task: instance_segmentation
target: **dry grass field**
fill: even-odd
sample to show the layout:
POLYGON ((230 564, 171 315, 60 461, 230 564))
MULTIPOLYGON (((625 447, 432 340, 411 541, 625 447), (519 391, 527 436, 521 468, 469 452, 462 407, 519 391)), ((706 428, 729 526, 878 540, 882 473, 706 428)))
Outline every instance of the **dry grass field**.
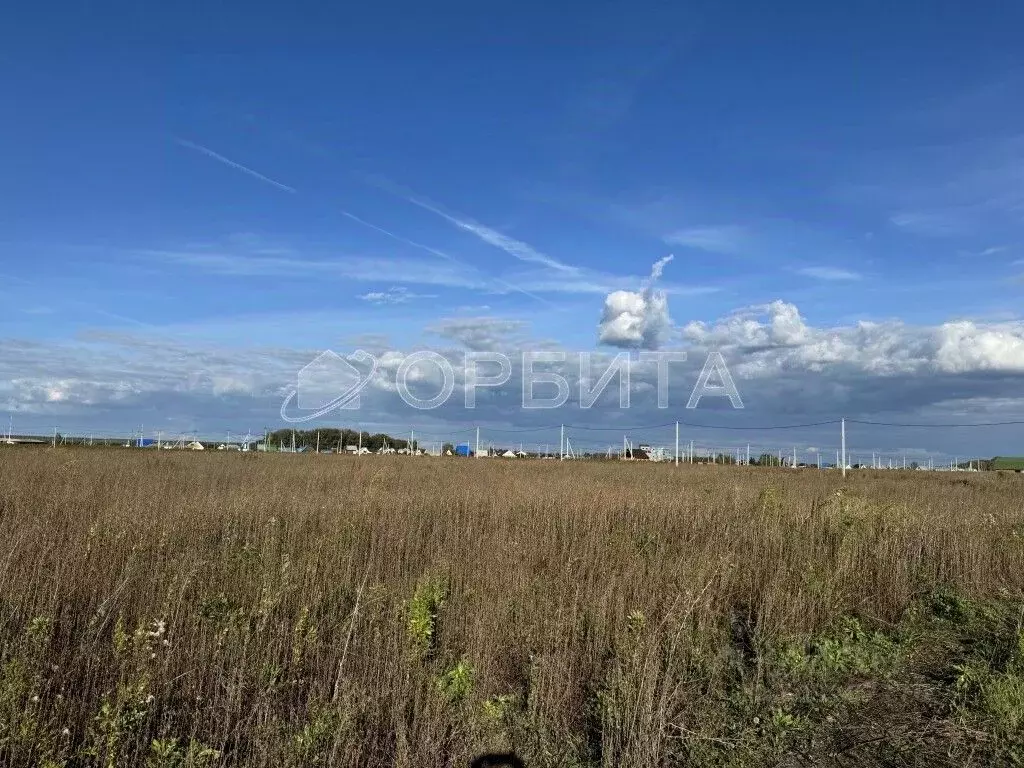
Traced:
POLYGON ((967 474, 815 471, 606 463, 283 455, 175 454, 125 450, 9 448, 0 453, 0 764, 23 766, 464 766, 480 752, 515 750, 528 766, 1013 765, 1024 761, 1024 601, 1024 481, 1015 475, 967 474))

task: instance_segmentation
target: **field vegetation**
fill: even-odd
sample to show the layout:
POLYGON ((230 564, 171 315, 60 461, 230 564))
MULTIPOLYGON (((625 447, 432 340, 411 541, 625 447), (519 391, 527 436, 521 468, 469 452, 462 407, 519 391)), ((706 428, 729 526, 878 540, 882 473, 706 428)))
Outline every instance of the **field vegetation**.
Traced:
POLYGON ((1024 482, 1016 475, 860 471, 842 479, 836 471, 650 464, 332 456, 156 453, 143 450, 10 447, 0 453, 0 764, 23 766, 463 766, 483 751, 516 751, 528 766, 1017 765, 1024 763, 1024 482))

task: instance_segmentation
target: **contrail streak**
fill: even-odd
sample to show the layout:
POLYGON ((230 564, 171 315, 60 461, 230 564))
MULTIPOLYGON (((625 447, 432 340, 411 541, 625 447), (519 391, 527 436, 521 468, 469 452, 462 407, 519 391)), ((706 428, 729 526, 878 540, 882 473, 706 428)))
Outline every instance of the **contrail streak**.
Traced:
POLYGON ((579 274, 579 268, 561 262, 537 250, 527 243, 517 240, 487 226, 466 217, 455 216, 445 211, 438 205, 383 177, 372 175, 362 177, 365 182, 436 215, 458 228, 471 234, 488 244, 498 248, 521 261, 543 265, 548 268, 569 274, 579 274))
POLYGON ((252 177, 274 186, 281 190, 294 194, 298 192, 296 189, 268 177, 258 172, 232 160, 206 147, 187 140, 175 137, 174 141, 182 146, 201 153, 222 163, 245 173, 252 177))
MULTIPOLYGON (((173 137, 174 141, 180 145, 198 152, 282 190, 297 195, 296 189, 261 174, 206 147, 184 139, 173 137)), ((435 248, 410 240, 360 218, 342 209, 342 215, 362 225, 401 242, 463 267, 470 268, 468 265, 435 248)), ((557 308, 553 303, 537 295, 508 282, 496 276, 493 280, 508 289, 522 294, 553 308, 557 308)), ((415 200, 410 201, 422 206, 442 216, 458 226, 467 229, 483 239, 488 240, 466 224, 415 200)), ((506 245, 487 240, 526 261, 548 260, 542 254, 536 254, 540 258, 533 258, 517 254, 506 245)), ((535 255, 528 245, 507 239, 513 246, 520 246, 535 255)), ((572 269, 562 265, 558 265, 563 269, 572 269)), ((493 235, 504 238, 498 232, 493 235)), ((548 266, 555 266, 556 262, 548 266)))
MULTIPOLYGON (((425 251, 450 262, 469 269, 470 266, 444 252, 401 236, 367 221, 347 211, 341 210, 342 215, 362 225, 387 236, 397 241, 425 251)), ((499 277, 494 277, 493 280, 511 291, 517 292, 553 308, 558 308, 553 303, 544 298, 515 285, 499 277)))
POLYGON ((502 250, 519 260, 542 265, 555 270, 576 274, 577 268, 562 263, 538 251, 528 244, 505 235, 487 226, 474 221, 453 216, 434 206, 416 197, 406 197, 407 201, 444 219, 458 228, 470 233, 486 243, 502 250))
POLYGON ((395 240, 420 249, 451 262, 462 265, 463 263, 448 254, 431 247, 403 237, 381 227, 365 220, 347 211, 341 210, 342 215, 366 227, 374 230, 395 240))

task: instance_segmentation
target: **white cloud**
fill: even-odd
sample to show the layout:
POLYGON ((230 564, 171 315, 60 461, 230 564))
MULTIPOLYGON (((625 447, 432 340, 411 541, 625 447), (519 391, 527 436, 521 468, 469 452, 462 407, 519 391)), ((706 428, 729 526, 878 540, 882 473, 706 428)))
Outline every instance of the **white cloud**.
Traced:
MULTIPOLYGON (((407 201, 442 218, 462 230, 470 233, 486 243, 498 248, 519 260, 540 265, 550 269, 565 273, 575 273, 577 269, 537 250, 533 246, 510 237, 494 229, 466 217, 449 214, 434 204, 412 195, 403 195, 407 201)), ((390 184, 383 187, 389 188, 390 184)))
POLYGON ((611 346, 631 348, 656 349, 666 338, 672 326, 666 293, 655 288, 657 280, 661 277, 664 267, 674 257, 668 256, 654 263, 648 284, 640 291, 615 290, 606 297, 599 328, 599 342, 611 346))
POLYGON ((927 211, 908 211, 898 213, 890 217, 890 222, 897 227, 910 233, 930 237, 946 237, 970 233, 970 228, 962 219, 960 212, 952 211, 933 212, 927 211))
POLYGON ((683 337, 702 348, 720 349, 735 356, 741 373, 753 377, 765 377, 794 372, 852 371, 879 376, 919 376, 989 372, 1024 374, 1024 322, 984 324, 967 321, 948 322, 937 326, 911 326, 898 321, 879 323, 862 322, 850 327, 815 328, 808 325, 794 305, 779 300, 767 305, 747 308, 713 323, 693 322, 682 328, 683 337))
MULTIPOLYGON (((747 407, 742 413, 726 409, 696 416, 695 421, 724 424, 787 424, 882 413, 881 421, 910 422, 992 421, 1021 418, 1024 407, 1024 322, 953 321, 927 327, 892 321, 838 326, 813 324, 791 303, 779 301, 740 310, 710 321, 689 323, 682 331, 689 357, 671 371, 670 408, 682 409, 709 350, 722 352, 747 407)), ((15 430, 97 432, 128 432, 144 420, 148 430, 182 431, 198 427, 205 435, 277 425, 282 392, 295 382, 298 371, 323 350, 241 347, 176 341, 148 333, 93 332, 62 344, 0 339, 0 402, 15 414, 15 430)), ((634 398, 630 411, 619 411, 612 402, 588 411, 569 404, 567 412, 525 411, 521 408, 519 350, 557 347, 530 337, 528 323, 515 317, 457 317, 439 321, 427 330, 442 340, 429 346, 451 360, 459 388, 464 386, 460 371, 464 349, 505 351, 513 360, 513 374, 506 386, 480 391, 477 410, 468 415, 458 393, 437 412, 411 414, 395 393, 394 373, 410 350, 398 350, 379 339, 380 380, 365 390, 359 413, 334 415, 391 430, 397 423, 433 424, 438 436, 450 435, 470 420, 487 428, 590 423, 592 432, 573 434, 573 439, 607 440, 596 428, 629 431, 630 425, 662 423, 682 415, 656 410, 653 371, 640 368, 631 376, 634 398)), ((966 452, 963 441, 971 438, 980 456, 1013 450, 1018 430, 901 431, 891 427, 870 438, 864 426, 856 426, 849 437, 853 449, 879 445, 923 446, 966 452)), ((836 430, 829 427, 816 434, 730 432, 738 438, 788 441, 800 439, 830 455, 836 430)), ((423 365, 415 384, 426 398, 438 392, 437 371, 423 365)), ((579 367, 569 349, 566 364, 552 368, 565 376, 573 393, 578 392, 579 367)), ((688 438, 723 441, 723 433, 690 431, 688 438)), ((624 303, 639 316, 649 310, 634 297, 624 303)), ((591 370, 600 370, 602 355, 596 354, 591 370)), ((630 345, 641 346, 642 329, 630 345)))
POLYGON ((942 324, 936 332, 935 366, 941 371, 955 373, 978 371, 995 371, 1024 373, 1024 323, 1009 323, 981 326, 967 320, 942 324))
POLYGON ((394 286, 384 291, 373 291, 358 296, 358 298, 371 303, 382 305, 390 305, 404 303, 418 299, 431 298, 437 298, 437 294, 420 294, 414 293, 403 286, 394 286))
POLYGON ((205 155, 225 165, 229 166, 263 182, 271 185, 283 191, 294 194, 298 191, 292 187, 277 181, 230 159, 208 148, 184 139, 174 138, 175 142, 182 146, 205 155))
POLYGON ((856 272, 840 268, 823 266, 821 267, 808 267, 797 270, 798 274, 816 279, 830 281, 854 281, 862 279, 862 275, 856 272))
POLYGON ((140 251, 140 255, 161 260, 164 264, 184 266, 214 274, 242 277, 269 277, 321 281, 327 278, 377 282, 385 275, 396 282, 487 290, 491 289, 492 280, 464 265, 433 260, 349 256, 322 260, 289 256, 261 256, 246 252, 233 252, 216 249, 196 249, 192 250, 140 251))
POLYGON ((731 255, 736 254, 742 251, 747 238, 744 228, 736 225, 720 225, 688 228, 677 231, 664 237, 666 243, 722 254, 731 255))
POLYGON ((470 317, 468 318, 447 318, 428 327, 426 331, 442 338, 454 341, 474 351, 498 350, 506 352, 521 345, 523 341, 522 333, 527 327, 526 321, 491 317, 470 317))

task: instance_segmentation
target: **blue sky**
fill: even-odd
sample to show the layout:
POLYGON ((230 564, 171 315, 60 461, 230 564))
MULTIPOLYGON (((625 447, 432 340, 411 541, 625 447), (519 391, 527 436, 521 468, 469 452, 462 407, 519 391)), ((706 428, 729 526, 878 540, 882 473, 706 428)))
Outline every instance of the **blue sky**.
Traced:
MULTIPOLYGON (((698 370, 707 344, 724 351, 741 384, 765 393, 814 392, 814 413, 990 421, 1017 416, 1024 350, 1019 304, 1024 260, 1024 10, 1018 5, 933 2, 832 7, 811 3, 519 4, 500 10, 467 4, 315 8, 134 6, 98 11, 83 4, 5 10, 0 39, 0 78, 10 117, 0 122, 0 265, 7 310, 0 321, 7 408, 25 428, 126 429, 146 420, 175 431, 274 427, 280 393, 311 354, 374 344, 394 350, 466 348, 466 328, 481 349, 548 343, 569 350, 629 348, 639 342, 615 333, 616 291, 643 298, 645 286, 666 300, 646 304, 635 321, 657 325, 656 346, 693 348, 698 370), (654 287, 647 284, 653 263, 673 254, 654 287)), ((800 420, 766 393, 750 423, 800 420)), ((919 436, 892 430, 871 439, 892 450, 922 443, 919 436)), ((463 420, 516 425, 522 415, 498 408, 463 420)), ((398 417, 384 405, 374 418, 398 417)), ((993 439, 977 435, 979 452, 993 439)))

